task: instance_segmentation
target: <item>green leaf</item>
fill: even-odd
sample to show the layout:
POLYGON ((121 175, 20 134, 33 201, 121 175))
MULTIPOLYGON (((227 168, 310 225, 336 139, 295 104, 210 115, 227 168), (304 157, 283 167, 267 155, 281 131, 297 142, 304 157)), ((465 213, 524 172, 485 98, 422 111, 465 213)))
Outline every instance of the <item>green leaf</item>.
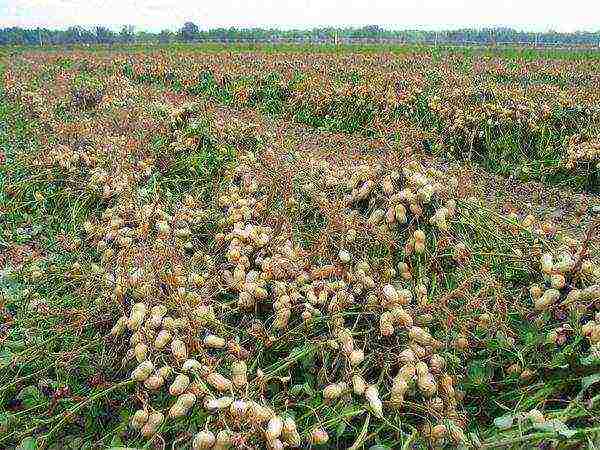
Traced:
POLYGON ((17 448, 16 450, 37 450, 38 448, 37 441, 36 439, 31 437, 27 437, 22 440, 20 444, 17 448))
POLYGON ((302 385, 305 393, 309 396, 313 396, 316 394, 314 389, 312 388, 311 384, 307 381, 302 385))
POLYGON ((300 363, 301 363, 304 369, 308 369, 314 367, 314 364, 315 356, 313 352, 309 352, 304 356, 300 359, 300 363))
POLYGON ((577 432, 571 429, 563 422, 557 419, 553 419, 540 423, 535 423, 533 427, 541 431, 552 431, 563 436, 567 438, 574 436, 577 432))
POLYGON ((294 385, 289 389, 289 391, 290 395, 295 397, 301 395, 304 391, 304 385, 298 384, 294 385))
POLYGON ((514 420, 513 416, 509 414, 510 415, 506 415, 499 417, 495 418, 493 422, 496 427, 502 430, 505 430, 510 428, 513 426, 514 420))
POLYGON ((352 446, 348 449, 351 450, 357 450, 360 448, 362 448, 367 436, 370 419, 371 416, 368 414, 364 422, 360 432, 352 446))
POLYGON ((392 450, 392 448, 385 445, 378 444, 370 447, 369 446, 369 450, 392 450))
POLYGON ((296 358, 304 353, 306 349, 306 347, 300 346, 301 347, 296 347, 291 350, 289 354, 289 358, 292 359, 296 358))
POLYGON ((5 412, 1 412, 0 410, 0 429, 7 429, 11 419, 11 415, 5 412))
POLYGON ((26 344, 24 340, 8 340, 4 342, 4 345, 16 351, 24 350, 26 348, 26 344))
POLYGON ((36 386, 30 385, 22 389, 17 396, 17 399, 21 400, 25 407, 29 408, 37 405, 43 402, 45 397, 40 390, 36 386))
POLYGON ((347 426, 345 422, 344 421, 340 421, 340 422, 336 428, 335 433, 335 434, 337 437, 341 437, 344 433, 345 431, 347 426))
POLYGON ((600 373, 596 373, 585 377, 581 380, 582 384, 582 391, 585 390, 592 385, 600 381, 600 373))
POLYGON ((111 442, 111 447, 122 447, 123 443, 119 435, 117 434, 115 434, 112 439, 111 442))
POLYGON ((9 366, 12 360, 12 353, 9 351, 5 349, 5 350, 0 351, 0 369, 4 368, 9 366))
POLYGON ((587 366, 593 366, 600 365, 600 359, 598 356, 592 355, 588 355, 587 357, 581 358, 581 364, 587 366))
POLYGON ((490 369, 486 365, 485 361, 474 361, 468 369, 468 381, 472 386, 477 387, 486 387, 491 376, 490 369))

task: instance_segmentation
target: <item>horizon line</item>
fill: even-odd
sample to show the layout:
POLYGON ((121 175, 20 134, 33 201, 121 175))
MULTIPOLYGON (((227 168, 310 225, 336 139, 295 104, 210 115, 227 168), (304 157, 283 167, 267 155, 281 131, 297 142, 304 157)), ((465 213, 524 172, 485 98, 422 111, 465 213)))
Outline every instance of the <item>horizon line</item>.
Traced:
MULTIPOLYGON (((416 24, 411 26, 394 28, 391 24, 347 24, 343 25, 321 24, 310 27, 306 26, 262 24, 258 25, 236 24, 238 25, 218 25, 207 27, 197 26, 201 32, 208 32, 221 29, 253 30, 298 31, 305 31, 329 29, 339 30, 350 29, 359 29, 371 26, 378 26, 382 31, 391 32, 404 32, 413 31, 440 32, 470 30, 480 31, 487 30, 508 30, 525 33, 554 33, 567 34, 590 33, 600 33, 600 28, 596 29, 584 28, 566 31, 550 26, 543 28, 530 28, 498 24, 490 25, 486 24, 476 25, 453 25, 443 26, 428 24, 416 24)), ((133 26, 137 32, 159 33, 163 31, 178 32, 186 21, 178 27, 174 28, 170 27, 158 28, 151 27, 145 28, 139 25, 129 23, 123 24, 102 24, 98 23, 78 24, 73 24, 61 27, 9 25, 0 25, 0 29, 12 29, 10 28, 57 31, 64 31, 76 27, 85 29, 99 27, 104 27, 113 31, 117 31, 127 26, 133 26)), ((189 22, 196 23, 191 20, 189 22)))

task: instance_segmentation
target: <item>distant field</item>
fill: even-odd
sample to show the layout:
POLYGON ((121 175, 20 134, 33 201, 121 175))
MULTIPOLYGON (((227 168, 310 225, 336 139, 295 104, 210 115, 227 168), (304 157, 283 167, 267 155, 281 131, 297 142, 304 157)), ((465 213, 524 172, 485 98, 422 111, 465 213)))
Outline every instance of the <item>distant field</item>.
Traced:
POLYGON ((252 45, 179 45, 0 49, 0 324, 0 448, 116 448, 342 448, 375 450, 420 448, 592 448, 600 439, 600 311, 600 53, 593 51, 408 46, 252 45))
POLYGON ((81 50, 90 51, 120 51, 131 52, 178 51, 211 52, 237 52, 292 53, 390 53, 394 54, 413 53, 443 54, 452 53, 471 57, 486 56, 498 56, 502 58, 517 59, 600 59, 600 48, 572 46, 539 47, 512 45, 504 45, 488 46, 484 45, 410 44, 298 44, 276 43, 172 43, 170 44, 130 44, 97 45, 87 46, 83 45, 30 47, 31 46, 0 46, 0 55, 6 55, 38 50, 54 52, 59 51, 81 50))

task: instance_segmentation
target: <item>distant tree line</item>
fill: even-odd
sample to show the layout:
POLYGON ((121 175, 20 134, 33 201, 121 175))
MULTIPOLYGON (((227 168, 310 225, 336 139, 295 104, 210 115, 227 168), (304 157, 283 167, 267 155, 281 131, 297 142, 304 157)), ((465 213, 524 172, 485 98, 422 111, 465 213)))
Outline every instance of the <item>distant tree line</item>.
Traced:
POLYGON ((329 27, 306 30, 288 30, 253 28, 219 28, 203 31, 195 23, 187 22, 177 31, 166 30, 156 33, 135 30, 133 26, 125 25, 118 32, 102 26, 90 28, 75 26, 62 30, 53 30, 42 28, 28 29, 16 27, 0 29, 0 45, 49 45, 153 43, 220 41, 279 42, 291 41, 296 42, 345 42, 361 39, 384 42, 389 41, 413 43, 421 42, 457 44, 466 43, 483 44, 506 43, 577 45, 600 45, 600 31, 567 33, 550 31, 541 33, 519 31, 511 28, 466 29, 439 31, 407 30, 387 30, 375 25, 360 27, 335 28, 329 27))

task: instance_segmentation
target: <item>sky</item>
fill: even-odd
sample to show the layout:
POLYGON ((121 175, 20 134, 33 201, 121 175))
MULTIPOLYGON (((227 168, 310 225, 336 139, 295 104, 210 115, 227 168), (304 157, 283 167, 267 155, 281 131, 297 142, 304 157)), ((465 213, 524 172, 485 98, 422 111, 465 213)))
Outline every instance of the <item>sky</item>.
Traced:
POLYGON ((596 0, 352 0, 93 0, 0 0, 0 28, 13 26, 63 29, 73 25, 87 26, 102 25, 115 29, 125 24, 134 24, 138 30, 158 31, 162 29, 176 30, 186 21, 192 21, 202 29, 233 26, 244 27, 310 28, 324 25, 341 26, 379 25, 389 29, 449 29, 465 27, 509 26, 523 30, 544 31, 551 29, 559 31, 600 30, 600 2, 596 0))

